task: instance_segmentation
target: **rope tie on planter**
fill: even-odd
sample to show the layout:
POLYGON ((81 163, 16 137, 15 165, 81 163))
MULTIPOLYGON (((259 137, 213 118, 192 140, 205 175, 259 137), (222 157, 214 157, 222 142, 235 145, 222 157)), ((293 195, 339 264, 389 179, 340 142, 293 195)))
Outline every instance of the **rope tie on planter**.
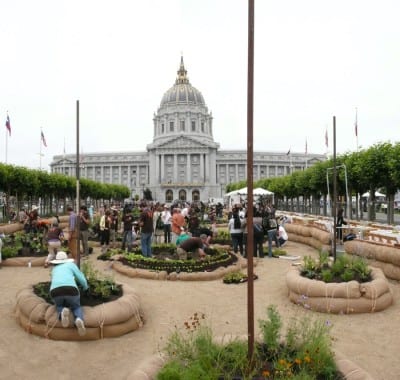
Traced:
POLYGON ((348 314, 350 313, 349 294, 349 284, 350 283, 346 282, 346 313, 348 314))
MULTIPOLYGON (((138 302, 134 305, 130 303, 129 304, 138 323, 139 327, 141 327, 143 326, 143 322, 140 314, 140 310, 138 306, 136 305, 140 304, 138 302)), ((135 295, 135 299, 137 300, 138 298, 136 294, 135 295)))
POLYGON ((32 309, 29 315, 28 322, 27 330, 30 334, 32 331, 32 325, 31 321, 32 315, 36 308, 42 304, 38 303, 32 308, 32 309))
POLYGON ((49 335, 52 331, 57 323, 58 315, 57 313, 57 315, 52 326, 49 327, 50 323, 50 320, 47 324, 46 322, 46 330, 44 336, 45 338, 49 339, 49 335))
POLYGON ((100 331, 100 339, 103 339, 104 337, 104 328, 105 316, 104 307, 104 303, 103 303, 99 306, 101 306, 101 310, 100 314, 101 316, 100 320, 97 321, 99 325, 100 331))

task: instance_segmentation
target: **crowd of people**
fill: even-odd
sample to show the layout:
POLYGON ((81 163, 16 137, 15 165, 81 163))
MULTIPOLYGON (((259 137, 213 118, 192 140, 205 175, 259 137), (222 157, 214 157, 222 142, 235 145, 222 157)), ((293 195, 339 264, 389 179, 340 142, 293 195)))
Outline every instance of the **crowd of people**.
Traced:
MULTIPOLYGON (((86 334, 83 312, 79 302, 79 285, 86 291, 88 287, 87 280, 76 264, 78 253, 78 236, 79 240, 80 258, 87 258, 89 254, 89 235, 95 233, 100 243, 102 253, 117 246, 117 237, 121 235, 121 249, 130 252, 140 244, 142 255, 146 257, 152 257, 152 248, 154 244, 168 243, 176 245, 176 258, 183 260, 190 259, 203 260, 206 256, 212 239, 216 234, 216 218, 222 218, 227 211, 220 205, 208 207, 202 203, 163 204, 141 201, 138 205, 126 204, 122 207, 103 205, 96 213, 93 207, 82 205, 77 213, 72 206, 67 207, 68 225, 64 230, 60 226, 59 219, 56 215, 49 224, 43 224, 37 206, 33 206, 29 212, 22 208, 14 219, 22 224, 25 231, 29 233, 37 233, 40 228, 44 228, 48 251, 45 266, 54 265, 51 274, 52 278, 50 292, 57 309, 62 326, 69 327, 71 311, 74 323, 80 335, 86 334), (67 243, 69 255, 62 250, 67 243)), ((289 238, 284 228, 284 220, 277 219, 273 205, 253 208, 253 255, 261 258, 265 257, 263 245, 268 240, 268 257, 272 257, 272 243, 281 248, 289 238)), ((248 232, 248 213, 244 205, 239 204, 234 206, 228 216, 228 228, 234 252, 247 258, 248 232)), ((0 247, 0 267, 1 265, 1 245, 0 247)))

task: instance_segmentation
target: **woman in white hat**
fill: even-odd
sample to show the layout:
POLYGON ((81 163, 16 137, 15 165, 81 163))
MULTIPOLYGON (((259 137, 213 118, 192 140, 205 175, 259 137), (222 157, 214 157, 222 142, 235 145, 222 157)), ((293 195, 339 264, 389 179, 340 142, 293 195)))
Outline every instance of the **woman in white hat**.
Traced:
POLYGON ((77 266, 72 258, 69 258, 65 252, 61 251, 56 254, 56 259, 49 262, 55 265, 51 273, 52 281, 51 279, 50 294, 54 303, 55 303, 58 315, 63 327, 68 327, 70 322, 69 318, 71 309, 75 319, 74 323, 78 330, 79 335, 85 335, 86 331, 83 316, 83 311, 80 304, 80 295, 77 282, 82 286, 84 290, 88 290, 88 284, 84 275, 77 266))

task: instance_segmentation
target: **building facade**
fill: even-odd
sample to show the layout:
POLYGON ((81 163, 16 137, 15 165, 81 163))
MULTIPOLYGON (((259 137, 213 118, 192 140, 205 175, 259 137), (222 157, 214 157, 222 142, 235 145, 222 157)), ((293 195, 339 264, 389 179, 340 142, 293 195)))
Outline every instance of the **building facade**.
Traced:
MULTIPOLYGON (((86 153, 81 163, 80 177, 104 183, 122 184, 131 189, 132 197, 138 194, 141 198, 145 189, 150 189, 154 199, 163 202, 170 202, 177 199, 191 201, 222 197, 227 184, 247 179, 247 152, 243 150, 221 150, 219 144, 213 140, 213 121, 212 114, 208 109, 201 92, 190 84, 182 57, 175 83, 163 96, 159 107, 153 118, 153 140, 143 152, 130 152, 86 153)), ((325 155, 291 153, 253 152, 253 177, 255 181, 259 179, 287 175, 296 170, 301 170, 325 159, 325 155)), ((51 172, 76 176, 76 154, 54 156, 51 165, 51 172)))

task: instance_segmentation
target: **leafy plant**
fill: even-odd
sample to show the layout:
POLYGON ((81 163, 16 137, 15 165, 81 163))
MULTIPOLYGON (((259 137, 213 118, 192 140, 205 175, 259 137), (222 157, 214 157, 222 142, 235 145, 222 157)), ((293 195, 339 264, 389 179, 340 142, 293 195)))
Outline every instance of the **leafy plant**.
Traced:
POLYGON ((367 262, 361 257, 351 257, 347 255, 342 255, 337 258, 336 262, 330 264, 328 259, 326 259, 324 255, 319 262, 309 257, 304 257, 304 264, 300 271, 301 275, 308 278, 313 279, 321 280, 327 283, 332 282, 346 282, 354 280, 361 282, 366 282, 371 281, 371 270, 368 266, 367 262))
MULTIPOLYGON (((232 271, 234 272, 227 273, 223 278, 223 282, 227 284, 236 284, 246 282, 248 278, 247 274, 245 274, 239 271, 232 271)), ((258 279, 258 276, 254 274, 253 275, 253 279, 258 279)))
POLYGON ((170 359, 159 372, 157 376, 158 380, 172 380, 202 379, 206 380, 259 379, 322 379, 329 380, 344 379, 336 369, 329 334, 330 324, 321 320, 312 320, 308 317, 301 319, 292 319, 286 331, 285 339, 283 341, 281 332, 283 324, 281 318, 274 305, 267 308, 267 320, 260 320, 259 324, 262 331, 263 341, 256 344, 254 356, 251 362, 247 359, 247 342, 236 339, 226 343, 216 344, 212 336, 212 331, 210 327, 202 324, 203 315, 197 313, 184 323, 184 330, 176 328, 168 339, 165 350, 170 359))

